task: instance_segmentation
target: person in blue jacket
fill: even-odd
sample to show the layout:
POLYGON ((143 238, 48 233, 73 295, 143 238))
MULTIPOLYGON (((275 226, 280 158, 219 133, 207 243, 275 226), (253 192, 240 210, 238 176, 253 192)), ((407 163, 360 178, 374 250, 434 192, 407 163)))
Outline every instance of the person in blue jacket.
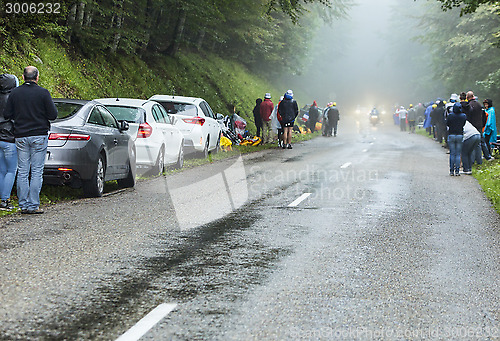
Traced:
POLYGON ((432 107, 434 103, 432 100, 428 105, 424 112, 425 116, 425 119, 423 124, 423 128, 427 131, 429 135, 432 135, 432 130, 431 119, 430 114, 433 108, 432 107))
POLYGON ((487 119, 486 124, 484 128, 484 135, 486 144, 490 155, 491 155, 491 142, 497 142, 497 131, 496 122, 495 109, 491 99, 485 99, 483 103, 485 111, 487 115, 487 119))

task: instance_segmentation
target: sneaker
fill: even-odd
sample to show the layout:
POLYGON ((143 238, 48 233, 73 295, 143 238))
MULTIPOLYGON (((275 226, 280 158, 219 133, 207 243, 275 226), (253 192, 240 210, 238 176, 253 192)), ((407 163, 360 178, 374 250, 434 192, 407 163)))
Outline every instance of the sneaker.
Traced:
POLYGON ((463 173, 467 175, 472 175, 472 172, 470 171, 464 171, 463 173))
POLYGON ((0 210, 5 210, 10 211, 14 209, 14 207, 11 203, 10 200, 1 200, 0 205, 0 210))
POLYGON ((496 159, 493 157, 489 157, 491 158, 485 160, 490 161, 492 161, 496 159))
POLYGON ((281 147, 282 149, 286 149, 286 145, 284 142, 281 147))
POLYGON ((39 208, 35 210, 21 210, 21 214, 43 214, 44 212, 44 210, 40 208, 39 208))
POLYGON ((287 149, 292 149, 292 145, 290 144, 288 144, 287 149))
POLYGON ((451 176, 454 176, 454 173, 452 172, 451 171, 449 175, 451 176))

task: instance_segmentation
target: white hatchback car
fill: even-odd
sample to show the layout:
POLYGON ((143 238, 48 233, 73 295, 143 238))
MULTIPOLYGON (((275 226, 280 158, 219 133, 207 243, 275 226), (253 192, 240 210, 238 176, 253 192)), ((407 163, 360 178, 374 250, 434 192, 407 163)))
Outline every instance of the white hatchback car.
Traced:
POLYGON ((120 98, 95 99, 102 104, 119 120, 124 120, 128 122, 130 127, 132 128, 137 126, 137 138, 135 139, 136 153, 136 166, 138 170, 141 168, 148 170, 152 169, 152 174, 156 175, 163 173, 166 165, 173 165, 177 168, 182 168, 184 160, 184 152, 183 148, 184 140, 183 135, 180 131, 174 124, 175 118, 169 116, 163 107, 156 102, 148 100, 120 98))
POLYGON ((209 152, 218 151, 219 147, 221 132, 221 128, 217 121, 216 116, 206 101, 200 98, 164 95, 153 95, 150 99, 161 104, 168 114, 174 115, 177 119, 175 124, 184 135, 184 148, 186 153, 196 152, 200 153, 206 158, 209 152))

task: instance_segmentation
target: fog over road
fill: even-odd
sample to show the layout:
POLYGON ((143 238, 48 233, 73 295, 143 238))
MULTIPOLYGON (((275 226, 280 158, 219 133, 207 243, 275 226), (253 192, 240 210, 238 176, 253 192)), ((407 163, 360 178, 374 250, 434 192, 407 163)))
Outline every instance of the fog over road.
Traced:
POLYGON ((385 125, 369 126, 367 117, 345 116, 341 119, 338 138, 321 137, 295 145, 293 150, 273 149, 137 183, 136 188, 98 199, 88 199, 50 206, 42 216, 14 216, 0 220, 0 339, 84 339, 115 340, 155 308, 170 307, 151 329, 145 329, 143 340, 187 340, 396 339, 499 339, 500 301, 500 218, 471 176, 449 177, 446 151, 430 139, 398 131, 387 116, 385 125))

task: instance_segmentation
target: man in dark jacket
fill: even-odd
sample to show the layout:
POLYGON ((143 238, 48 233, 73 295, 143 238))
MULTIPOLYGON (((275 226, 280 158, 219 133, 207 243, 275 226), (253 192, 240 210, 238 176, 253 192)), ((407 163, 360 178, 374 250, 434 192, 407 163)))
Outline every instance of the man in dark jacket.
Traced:
POLYGON ((261 130, 263 126, 262 118, 260 112, 260 106, 263 100, 261 98, 257 98, 259 99, 256 99, 256 104, 253 110, 254 120, 255 125, 257 130, 256 132, 256 136, 261 137, 261 130))
POLYGON ((49 91, 38 85, 39 75, 38 69, 33 66, 27 66, 23 73, 24 84, 12 90, 7 102, 4 114, 5 119, 14 119, 14 133, 18 156, 17 193, 22 214, 33 214, 44 213, 39 207, 39 194, 42 186, 44 165, 47 151, 48 135, 50 124, 49 120, 55 120, 58 114, 49 91), (31 178, 28 177, 31 169, 31 178))
POLYGON ((298 116, 299 110, 297 102, 293 98, 293 90, 288 90, 285 94, 283 100, 279 103, 278 108, 278 114, 281 118, 282 127, 284 131, 283 136, 284 142, 282 148, 285 149, 285 148, 292 149, 291 140, 294 123, 297 116, 298 116))
MULTIPOLYGON (((479 146, 477 146, 474 152, 475 158, 477 164, 482 164, 482 150, 481 146, 485 144, 484 136, 483 131, 483 110, 481 105, 475 98, 473 91, 469 91, 466 95, 466 101, 462 101, 461 103, 463 110, 467 117, 467 121, 469 121, 481 134, 481 142, 479 146)), ((485 156, 489 156, 488 159, 490 159, 490 155, 485 156)))
POLYGON ((333 128, 334 136, 333 134, 334 138, 337 134, 338 120, 339 122, 340 117, 338 108, 336 106, 336 102, 333 102, 331 107, 330 108, 327 113, 328 121, 327 133, 326 136, 331 137, 332 135, 332 130, 333 128))
POLYGON ((317 103, 315 100, 309 110, 308 115, 309 113, 309 118, 307 122, 307 126, 313 134, 315 132, 316 128, 316 124, 318 120, 319 116, 319 112, 318 108, 317 103))

